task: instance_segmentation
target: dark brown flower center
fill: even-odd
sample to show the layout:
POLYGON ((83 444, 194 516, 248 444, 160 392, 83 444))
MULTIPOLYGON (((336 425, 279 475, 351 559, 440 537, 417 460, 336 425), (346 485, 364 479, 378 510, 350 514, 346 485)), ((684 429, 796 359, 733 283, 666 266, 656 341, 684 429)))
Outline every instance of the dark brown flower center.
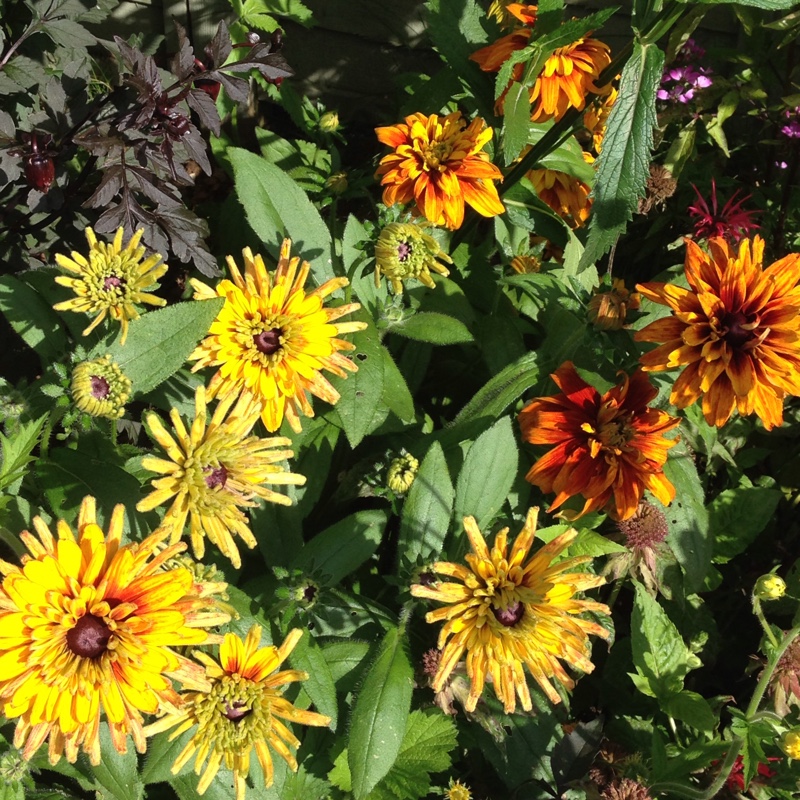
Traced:
POLYGON ((497 621, 505 627, 512 627, 518 623, 522 619, 524 611, 524 605, 518 601, 514 601, 507 606, 501 609, 492 607, 492 610, 497 621))
POLYGON ((111 631, 103 619, 86 613, 66 635, 66 643, 70 650, 77 656, 93 659, 100 657, 107 649, 108 643, 111 637, 111 631))
POLYGON ((270 330, 265 330, 254 336, 254 342, 258 351, 266 355, 272 355, 280 349, 281 345, 281 338, 284 332, 279 328, 273 328, 270 330))
POLYGON ((235 723, 240 722, 253 711, 243 701, 234 701, 230 704, 226 704, 224 711, 224 716, 229 720, 235 723))
POLYGON ((755 325, 752 323, 748 323, 747 317, 740 312, 735 312, 727 315, 721 320, 723 331, 722 335, 725 340, 731 347, 740 348, 753 338, 753 332, 755 325))
POLYGON ((114 288, 118 288, 124 286, 124 281, 118 277, 113 275, 105 278, 103 285, 104 290, 110 290, 114 288))
POLYGON ((106 399, 110 391, 110 386, 107 380, 100 376, 92 375, 90 379, 91 389, 91 393, 94 398, 100 400, 106 399))
POLYGON ((205 482, 208 488, 212 489, 218 487, 224 488, 228 478, 228 471, 223 464, 216 468, 208 467, 204 468, 204 472, 208 473, 205 477, 205 482))

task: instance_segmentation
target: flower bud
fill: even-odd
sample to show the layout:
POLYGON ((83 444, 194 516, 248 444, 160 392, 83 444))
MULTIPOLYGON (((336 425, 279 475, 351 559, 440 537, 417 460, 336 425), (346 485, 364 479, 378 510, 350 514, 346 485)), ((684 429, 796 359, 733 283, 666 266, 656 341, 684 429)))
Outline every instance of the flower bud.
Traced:
POLYGON ((331 174, 325 181, 325 186, 331 190, 335 194, 341 194, 347 190, 348 186, 347 172, 342 171, 331 174))
POLYGON ((375 279, 377 288, 381 273, 389 280, 396 294, 402 293, 404 280, 415 278, 431 289, 436 288, 429 272, 432 270, 443 276, 449 275, 449 270, 436 259, 441 259, 448 263, 452 263, 451 258, 441 250, 437 241, 413 223, 389 223, 381 232, 375 247, 376 264, 375 279))
POLYGON ((38 153, 35 153, 24 157, 24 172, 27 183, 33 188, 43 193, 47 193, 55 177, 55 165, 52 157, 38 153))
POLYGON ((322 131, 326 133, 332 133, 338 131, 340 127, 338 112, 336 111, 327 111, 320 117, 319 126, 322 131))
POLYGON ((638 309, 640 304, 640 297, 638 293, 631 293, 625 287, 624 280, 614 278, 611 291, 594 294, 589 303, 588 310, 588 316, 591 323, 597 328, 603 330, 618 330, 622 328, 628 311, 638 309))
POLYGON ((387 476, 387 485, 390 490, 399 495, 405 494, 411 487, 416 477, 419 467, 419 461, 410 454, 406 453, 392 461, 388 469, 387 476))
POLYGON ((783 734, 780 742, 780 746, 784 753, 792 760, 800 760, 800 728, 797 728, 787 731, 783 734))
POLYGON ((780 576, 770 573, 761 576, 756 582, 753 591, 754 596, 761 600, 778 600, 786 593, 786 586, 785 582, 780 576))
POLYGON ((93 416, 117 419, 123 415, 125 405, 131 393, 131 382, 116 363, 107 354, 101 358, 79 363, 72 372, 71 390, 74 402, 79 409, 93 416))

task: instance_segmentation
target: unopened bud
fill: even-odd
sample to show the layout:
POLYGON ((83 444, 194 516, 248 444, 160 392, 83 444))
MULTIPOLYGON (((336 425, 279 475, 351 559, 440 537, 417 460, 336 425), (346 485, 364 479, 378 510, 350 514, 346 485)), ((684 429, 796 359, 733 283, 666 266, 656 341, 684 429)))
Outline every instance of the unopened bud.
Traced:
POLYGON ((411 455, 407 453, 396 458, 392 461, 388 469, 387 476, 387 486, 396 494, 401 495, 406 493, 411 487, 416 477, 419 467, 419 461, 411 455))
POLYGON ((754 596, 761 600, 778 600, 786 593, 786 583, 780 576, 770 573, 760 576, 755 584, 753 592, 754 596))
POLYGON ((71 390, 74 402, 79 409, 91 415, 116 419, 120 418, 124 412, 124 406, 130 396, 131 382, 118 365, 107 354, 101 358, 79 363, 72 372, 71 390))
POLYGON ((26 180, 31 187, 43 193, 47 193, 55 178, 55 165, 52 157, 42 154, 36 153, 24 157, 24 172, 26 180))
POLYGON ((338 112, 334 111, 327 111, 320 117, 319 126, 323 132, 330 133, 337 131, 340 126, 338 112))

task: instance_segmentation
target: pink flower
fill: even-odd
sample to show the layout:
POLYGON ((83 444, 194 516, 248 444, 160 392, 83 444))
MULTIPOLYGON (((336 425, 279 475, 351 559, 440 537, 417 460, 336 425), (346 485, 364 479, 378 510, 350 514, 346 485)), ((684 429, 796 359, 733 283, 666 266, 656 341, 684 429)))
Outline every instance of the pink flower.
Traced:
POLYGON ((694 218, 694 236, 698 239, 707 239, 715 236, 724 238, 733 244, 738 243, 744 236, 749 236, 751 231, 758 230, 759 226, 751 219, 758 211, 747 211, 742 208, 742 204, 749 199, 751 194, 737 200, 738 190, 734 193, 723 207, 719 211, 716 190, 715 181, 712 177, 711 208, 693 183, 692 186, 697 196, 697 203, 687 209, 690 214, 694 218))

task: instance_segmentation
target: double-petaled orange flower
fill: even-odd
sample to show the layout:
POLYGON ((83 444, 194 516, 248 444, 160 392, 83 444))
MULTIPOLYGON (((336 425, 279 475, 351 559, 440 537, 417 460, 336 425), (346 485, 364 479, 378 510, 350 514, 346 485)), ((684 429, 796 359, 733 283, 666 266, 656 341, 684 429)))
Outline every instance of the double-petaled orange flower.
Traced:
MULTIPOLYGON (((591 38, 581 38, 565 46, 556 49, 547 59, 529 94, 532 107, 532 121, 539 122, 561 119, 569 108, 584 109, 588 93, 597 94, 604 92, 595 82, 601 73, 610 63, 609 47, 601 41, 591 38)), ((485 72, 497 72, 512 53, 526 47, 531 37, 531 27, 535 22, 535 14, 531 14, 528 6, 513 4, 506 9, 518 18, 523 25, 495 42, 477 51, 470 56, 485 72)), ((513 66, 512 80, 520 81, 525 67, 522 62, 513 66)), ((496 112, 502 115, 504 92, 496 103, 496 112)))
POLYGON ((636 340, 664 343, 640 358, 644 370, 657 371, 685 367, 673 386, 669 402, 681 409, 702 398, 703 415, 710 425, 721 426, 727 422, 735 407, 743 416, 755 413, 768 430, 783 423, 783 400, 786 394, 800 396, 800 254, 791 254, 763 269, 764 241, 756 235, 753 240, 742 240, 738 250, 723 238, 710 238, 707 252, 688 239, 685 272, 690 289, 663 283, 638 284, 637 288, 645 297, 672 308, 672 316, 654 321, 635 335, 636 340))
POLYGON ((395 150, 382 159, 376 173, 384 187, 383 201, 388 207, 398 203, 415 203, 417 211, 434 224, 457 230, 463 222, 465 202, 486 218, 494 216, 505 211, 492 180, 502 179, 502 173, 482 149, 492 139, 493 131, 481 118, 476 118, 467 126, 459 111, 440 118, 436 115, 412 114, 396 125, 376 128, 378 140, 395 150))
POLYGON ((662 411, 647 407, 658 393, 641 370, 623 378, 621 383, 602 395, 579 376, 571 362, 565 362, 552 376, 561 391, 559 395, 536 398, 521 411, 519 419, 523 436, 529 443, 550 445, 554 448, 538 459, 525 478, 546 493, 555 492, 556 496, 549 510, 557 508, 572 496, 582 495, 586 502, 578 515, 605 509, 614 519, 623 520, 633 516, 646 488, 665 506, 674 499, 675 489, 663 473, 668 451, 677 441, 665 438, 664 434, 679 424, 679 420, 662 411))
MULTIPOLYGON (((539 198, 561 217, 573 228, 581 227, 587 222, 592 206, 591 187, 574 175, 558 170, 544 168, 529 170, 526 176, 531 182, 539 198)), ((593 163, 594 159, 590 153, 583 152, 584 160, 588 163, 593 163)))

